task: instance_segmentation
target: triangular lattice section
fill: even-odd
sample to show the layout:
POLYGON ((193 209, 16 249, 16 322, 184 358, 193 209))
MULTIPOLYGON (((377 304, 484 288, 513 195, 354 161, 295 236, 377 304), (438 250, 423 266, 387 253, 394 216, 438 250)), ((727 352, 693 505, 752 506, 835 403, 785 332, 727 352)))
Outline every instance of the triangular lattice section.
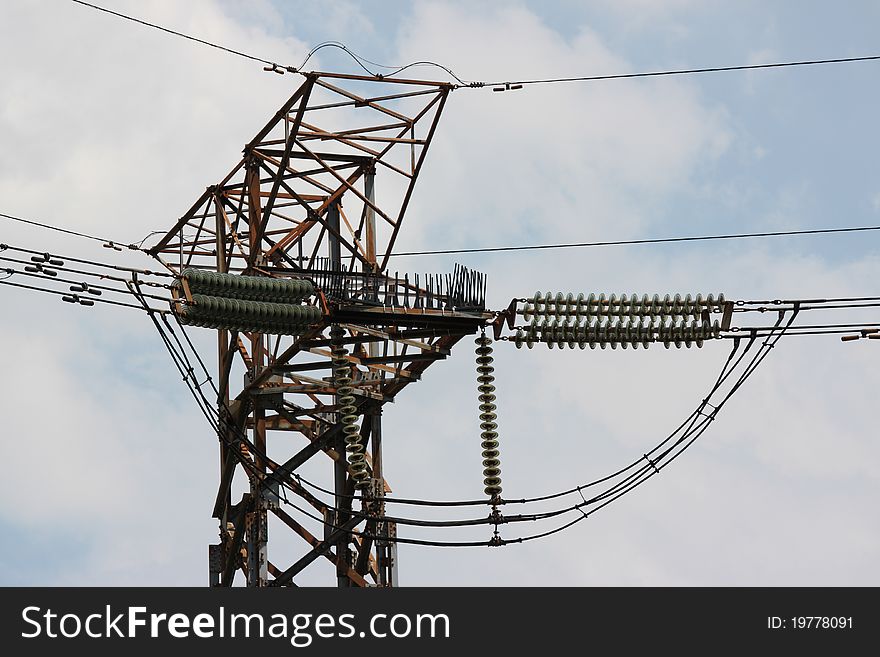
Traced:
POLYGON ((394 245, 422 165, 451 86, 445 83, 322 73, 313 73, 245 148, 241 160, 218 185, 210 187, 151 251, 173 268, 201 267, 226 271, 251 271, 261 268, 311 270, 319 257, 328 257, 355 270, 383 272, 394 245), (227 254, 225 262, 217 262, 217 252, 227 254))

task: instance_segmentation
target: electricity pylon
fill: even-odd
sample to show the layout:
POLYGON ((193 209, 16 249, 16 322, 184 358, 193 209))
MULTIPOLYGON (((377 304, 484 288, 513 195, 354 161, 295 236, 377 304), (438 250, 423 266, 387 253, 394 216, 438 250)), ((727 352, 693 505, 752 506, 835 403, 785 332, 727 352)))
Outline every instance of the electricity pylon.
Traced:
POLYGON ((485 277, 462 267, 442 276, 389 275, 388 266, 417 180, 452 86, 447 83, 314 72, 244 148, 242 157, 228 175, 207 190, 149 252, 182 278, 175 294, 183 319, 218 328, 220 482, 212 515, 219 521, 220 541, 209 548, 210 584, 229 587, 240 569, 251 587, 294 585, 297 576, 311 563, 328 561, 333 565, 338 586, 397 586, 396 525, 384 521, 383 497, 390 490, 382 460, 382 409, 436 361, 444 359, 460 338, 476 332, 493 316, 485 311, 485 277), (315 294, 306 300, 312 321, 284 331, 240 314, 274 312, 262 279, 309 281, 315 294), (325 459, 333 471, 334 499, 332 508, 307 489, 295 475, 311 459, 325 459), (258 292, 234 293, 236 306, 198 292, 219 293, 202 273, 237 274, 258 292), (323 535, 316 536, 280 506, 281 494, 297 494, 323 522, 323 535), (278 531, 291 531, 303 539, 304 553, 291 561, 270 550, 270 538, 278 531), (248 487, 241 499, 232 501, 232 480, 239 471, 248 475, 248 487), (278 431, 302 435, 304 442, 274 441, 278 431), (283 450, 283 458, 269 458, 283 450))

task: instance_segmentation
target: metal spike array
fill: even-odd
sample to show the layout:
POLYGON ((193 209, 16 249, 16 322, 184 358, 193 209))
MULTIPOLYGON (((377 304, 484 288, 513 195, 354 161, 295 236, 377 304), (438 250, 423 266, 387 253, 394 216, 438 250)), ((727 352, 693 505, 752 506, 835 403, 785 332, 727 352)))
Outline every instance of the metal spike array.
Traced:
POLYGON ((328 258, 317 258, 311 269, 304 272, 329 299, 348 303, 374 305, 389 308, 405 308, 439 310, 479 311, 485 309, 486 275, 457 264, 452 273, 442 274, 376 274, 351 270, 344 264, 336 265, 328 258))

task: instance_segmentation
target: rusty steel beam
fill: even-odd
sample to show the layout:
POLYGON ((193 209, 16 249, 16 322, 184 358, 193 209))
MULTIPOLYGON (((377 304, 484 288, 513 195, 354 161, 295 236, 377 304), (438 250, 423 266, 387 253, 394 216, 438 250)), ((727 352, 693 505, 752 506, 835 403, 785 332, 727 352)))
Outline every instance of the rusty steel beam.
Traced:
MULTIPOLYGON (((279 171, 286 169, 295 141, 295 136, 299 130, 302 119, 315 78, 308 77, 305 84, 295 93, 294 97, 299 96, 299 108, 293 121, 289 128, 290 132, 279 167, 279 171)), ((279 174, 275 179, 263 210, 263 218, 259 230, 260 236, 264 233, 278 193, 282 178, 279 174)))
MULTIPOLYGON (((315 537, 304 527, 289 515, 280 509, 273 509, 273 513, 308 543, 314 547, 320 543, 320 540, 315 537)), ((356 571, 349 566, 345 571, 345 576, 355 585, 361 587, 367 587, 368 583, 364 578, 362 573, 356 571)), ((322 555, 328 560, 337 565, 339 560, 337 555, 329 550, 322 555)), ((275 575, 277 580, 281 574, 280 572, 275 575)))
POLYGON ((416 165, 413 170, 413 177, 407 189, 400 211, 397 223, 394 228, 391 237, 388 242, 382 262, 379 268, 381 270, 385 269, 398 236, 401 222, 411 199, 416 180, 423 164, 428 151, 428 148, 432 140, 448 96, 449 88, 446 88, 440 96, 439 105, 436 111, 427 136, 425 145, 422 149, 416 165))
POLYGON ((303 570, 310 564, 330 550, 335 543, 348 535, 350 531, 354 529, 361 520, 358 517, 350 519, 342 525, 336 528, 323 540, 314 545, 313 549, 284 571, 272 582, 274 586, 286 585, 295 576, 303 570))
MULTIPOLYGON (((406 305, 420 288, 416 282, 383 275, 452 85, 442 82, 312 72, 247 144, 232 170, 206 190, 149 252, 174 274, 188 266, 203 270, 273 277, 306 277, 319 282, 320 298, 310 301, 322 309, 322 319, 295 337, 217 331, 220 474, 213 512, 221 526, 221 546, 213 549, 212 582, 230 587, 238 569, 252 587, 294 585, 293 578, 313 563, 331 563, 339 586, 396 586, 397 562, 393 525, 373 519, 384 508, 383 497, 390 486, 383 471, 381 410, 436 361, 445 359, 456 342, 486 323, 487 313, 441 310, 436 283, 424 283, 431 307, 399 307, 396 300, 378 308, 383 299, 358 297, 348 302, 328 292, 339 271, 356 271, 361 278, 339 285, 374 285, 382 277, 384 290, 406 305), (354 378, 352 386, 371 481, 368 528, 382 539, 357 539, 352 532, 365 517, 352 506, 353 481, 350 477, 328 347, 330 326, 338 325, 337 340, 350 351, 345 358, 354 378), (299 469, 314 458, 326 462, 334 476, 334 501, 330 507, 296 479, 299 469), (324 518, 328 528, 322 540, 277 506, 285 490, 301 498, 324 518), (276 553, 269 560, 268 515, 280 518, 271 531, 289 531, 300 538, 305 553, 282 570, 276 553), (245 470, 251 487, 239 504, 231 504, 232 483, 240 467, 245 470), (273 440, 275 430, 302 434, 305 445, 273 440), (393 203, 383 202, 380 190, 401 189, 393 203), (334 276, 320 278, 325 259, 333 263, 334 276)), ((178 304, 193 302, 185 287, 178 304)), ((378 296, 378 286, 362 294, 378 296)), ((443 303, 453 306, 449 289, 443 303)))

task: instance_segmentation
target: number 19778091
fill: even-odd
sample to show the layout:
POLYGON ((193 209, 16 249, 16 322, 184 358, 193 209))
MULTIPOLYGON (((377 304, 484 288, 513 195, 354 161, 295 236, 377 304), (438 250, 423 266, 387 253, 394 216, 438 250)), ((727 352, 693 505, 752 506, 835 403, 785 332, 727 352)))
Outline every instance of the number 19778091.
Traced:
POLYGON ((767 619, 767 625, 768 629, 853 629, 853 618, 842 616, 797 616, 785 618, 770 615, 767 619))

